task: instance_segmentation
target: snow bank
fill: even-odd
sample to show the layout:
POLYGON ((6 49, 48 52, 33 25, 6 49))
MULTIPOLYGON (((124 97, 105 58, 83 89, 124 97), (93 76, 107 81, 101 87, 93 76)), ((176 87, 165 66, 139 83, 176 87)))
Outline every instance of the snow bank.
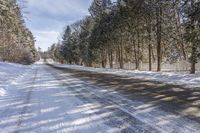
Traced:
POLYGON ((49 59, 46 60, 46 62, 51 63, 55 63, 55 61, 54 60, 49 58, 49 59))
POLYGON ((200 73, 194 74, 179 73, 169 72, 151 72, 147 71, 129 70, 117 69, 99 68, 86 67, 74 65, 69 65, 63 64, 65 65, 57 64, 55 65, 59 67, 71 68, 79 70, 92 71, 92 72, 105 73, 113 74, 123 76, 127 76, 139 79, 142 79, 155 81, 159 81, 171 84, 181 85, 185 85, 188 87, 200 87, 200 73))
POLYGON ((40 59, 40 60, 34 63, 35 64, 44 64, 44 59, 40 59))
POLYGON ((49 64, 57 63, 52 59, 50 58, 48 59, 44 60, 46 59, 41 59, 38 61, 33 64, 40 64, 51 63, 49 64))
POLYGON ((30 68, 30 66, 26 66, 18 64, 10 63, 0 62, 0 97, 8 95, 10 93, 14 92, 14 89, 13 88, 14 84, 13 83, 21 76, 22 76, 24 72, 30 68))
POLYGON ((3 72, 1 71, 6 72, 11 72, 19 69, 20 68, 26 68, 26 66, 24 65, 12 63, 2 62, 0 62, 0 72, 3 72))

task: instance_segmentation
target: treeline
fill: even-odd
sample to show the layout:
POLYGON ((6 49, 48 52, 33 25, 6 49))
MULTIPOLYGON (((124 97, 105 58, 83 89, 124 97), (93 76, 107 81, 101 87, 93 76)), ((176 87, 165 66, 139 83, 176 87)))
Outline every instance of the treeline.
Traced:
POLYGON ((19 63, 28 64, 32 63, 36 60, 37 54, 37 52, 34 45, 35 41, 33 36, 31 32, 26 28, 24 20, 19 6, 16 1, 17 0, 0 0, 0 60, 19 63))
POLYGON ((58 60, 65 60, 67 63, 74 64, 97 67, 108 67, 113 68, 114 65, 118 64, 119 68, 124 68, 124 64, 129 62, 134 63, 135 69, 140 69, 141 63, 148 63, 150 72, 152 69, 152 64, 157 63, 157 71, 161 71, 162 63, 173 63, 182 60, 191 63, 191 73, 195 73, 195 64, 200 60, 200 1, 196 0, 168 0, 170 1, 162 0, 119 0, 115 2, 108 0, 94 0, 89 9, 91 15, 71 25, 68 25, 65 29, 62 38, 58 43, 53 45, 49 50, 51 57, 58 60))

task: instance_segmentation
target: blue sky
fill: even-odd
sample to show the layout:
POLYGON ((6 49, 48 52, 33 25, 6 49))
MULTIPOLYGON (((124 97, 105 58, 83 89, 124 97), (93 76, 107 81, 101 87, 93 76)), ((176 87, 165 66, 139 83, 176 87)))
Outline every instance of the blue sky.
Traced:
POLYGON ((26 9, 22 9, 25 14, 24 13, 26 24, 33 34, 36 39, 36 47, 41 47, 43 51, 48 49, 47 48, 57 41, 64 28, 67 24, 71 24, 74 22, 79 20, 85 16, 89 14, 88 9, 92 0, 28 0, 25 4, 26 9))

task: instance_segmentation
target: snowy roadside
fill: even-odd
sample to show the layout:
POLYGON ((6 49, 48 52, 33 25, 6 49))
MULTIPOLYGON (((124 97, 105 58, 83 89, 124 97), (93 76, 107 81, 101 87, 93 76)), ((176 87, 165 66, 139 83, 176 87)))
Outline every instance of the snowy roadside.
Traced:
MULTIPOLYGON (((153 103, 148 102, 146 103, 140 100, 135 100, 137 99, 132 100, 128 99, 122 94, 116 91, 109 87, 107 88, 103 88, 95 85, 91 85, 89 81, 85 81, 81 80, 78 78, 73 76, 68 73, 63 73, 61 70, 60 72, 56 74, 59 75, 60 79, 63 79, 66 86, 70 86, 71 90, 76 91, 77 91, 82 94, 86 94, 90 96, 90 98, 93 102, 96 100, 100 100, 102 104, 107 104, 119 110, 120 110, 131 117, 131 121, 135 119, 140 121, 144 124, 142 124, 143 128, 147 125, 154 128, 159 132, 166 133, 179 133, 177 132, 186 133, 195 133, 195 132, 199 133, 199 123, 191 120, 185 117, 182 117, 182 115, 178 115, 170 112, 170 111, 163 110, 158 106, 160 105, 153 105, 153 103)), ((137 127, 137 124, 133 125, 130 126, 134 128, 137 127)), ((121 115, 120 118, 123 119, 124 115, 121 115)), ((79 95, 79 99, 83 96, 79 95)), ((151 132, 151 130, 148 131, 151 132)), ((140 132, 139 130, 138 133, 140 132)))
MULTIPOLYGON (((8 95, 0 97, 0 130, 6 133, 20 132, 21 133, 33 132, 46 133, 63 133, 61 132, 70 133, 107 133, 130 132, 134 132, 139 133, 143 132, 154 133, 161 132, 166 133, 170 132, 195 133, 199 133, 200 128, 199 123, 181 115, 178 115, 171 112, 160 109, 158 105, 154 105, 154 103, 145 103, 142 101, 137 99, 133 100, 127 98, 122 94, 117 92, 111 88, 109 89, 90 84, 90 82, 84 81, 68 73, 64 73, 45 65, 39 64, 36 65, 26 66, 11 64, 3 64, 0 68, 0 72, 5 72, 2 78, 2 81, 8 79, 8 84, 10 87, 8 95), (10 90, 15 92, 10 93, 10 90), (13 76, 16 78, 11 78, 13 76)), ((194 111, 198 113, 198 109, 194 111)))
MULTIPOLYGON (((62 73, 58 73, 56 70, 45 65, 33 65, 33 69, 30 69, 24 76, 24 77, 18 80, 15 89, 21 92, 19 95, 4 97, 0 100, 0 130, 4 133, 50 133, 110 133, 131 132, 158 133, 158 130, 151 126, 138 120, 132 116, 121 109, 99 97, 90 92, 86 92, 87 89, 91 88, 92 90, 93 86, 84 85, 85 83, 76 78, 70 77, 71 76, 64 77, 62 73)), ((195 132, 196 128, 195 129, 191 131, 195 132)))
POLYGON ((88 71, 102 73, 113 74, 121 76, 126 76, 135 78, 139 79, 143 79, 148 80, 166 82, 164 83, 179 85, 184 85, 188 87, 200 87, 200 73, 194 74, 177 73, 171 72, 151 72, 147 71, 129 70, 117 69, 99 68, 85 67, 76 65, 58 64, 54 64, 56 63, 52 64, 55 65, 57 67, 68 68, 72 68, 72 69, 88 71))
POLYGON ((8 96, 6 95, 15 93, 16 90, 12 89, 13 87, 14 85, 15 87, 16 81, 20 78, 22 78, 25 73, 31 68, 30 66, 26 66, 18 64, 8 63, 0 62, 0 99, 3 96, 8 96))

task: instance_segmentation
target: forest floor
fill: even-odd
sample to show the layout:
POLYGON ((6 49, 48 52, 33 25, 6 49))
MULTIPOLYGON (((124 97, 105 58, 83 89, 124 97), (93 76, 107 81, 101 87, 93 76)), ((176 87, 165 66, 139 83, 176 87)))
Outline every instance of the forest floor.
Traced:
POLYGON ((200 89, 197 87, 188 87, 180 85, 172 85, 161 82, 142 79, 137 79, 132 77, 88 71, 42 64, 36 64, 29 66, 24 66, 12 64, 0 63, 0 129, 1 133, 87 133, 116 133, 120 132, 125 133, 155 133, 159 132, 166 133, 199 133, 200 129, 200 89))

